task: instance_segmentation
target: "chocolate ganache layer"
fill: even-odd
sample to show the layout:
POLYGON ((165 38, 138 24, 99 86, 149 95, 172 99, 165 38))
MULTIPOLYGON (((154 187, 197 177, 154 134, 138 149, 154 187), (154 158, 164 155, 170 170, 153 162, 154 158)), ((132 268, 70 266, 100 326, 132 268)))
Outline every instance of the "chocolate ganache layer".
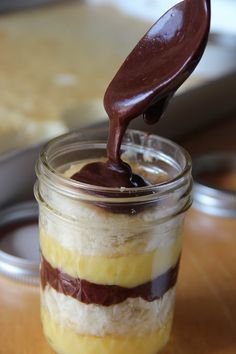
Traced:
POLYGON ((128 288, 114 285, 105 285, 95 284, 82 279, 72 277, 56 268, 53 268, 47 260, 42 256, 41 267, 41 284, 44 289, 48 284, 57 291, 65 295, 70 296, 85 304, 95 304, 105 306, 109 306, 121 303, 122 302, 129 298, 134 298, 141 297, 146 301, 151 302, 160 298, 170 289, 176 284, 179 266, 179 259, 175 266, 171 267, 168 271, 157 277, 149 282, 143 284, 132 288, 128 288))

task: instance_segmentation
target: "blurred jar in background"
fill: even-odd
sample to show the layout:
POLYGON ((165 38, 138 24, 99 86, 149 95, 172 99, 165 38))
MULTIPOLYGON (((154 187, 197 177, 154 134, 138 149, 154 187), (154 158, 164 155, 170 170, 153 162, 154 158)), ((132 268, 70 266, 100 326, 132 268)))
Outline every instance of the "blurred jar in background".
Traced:
POLYGON ((223 278, 225 282, 219 285, 224 289, 227 285, 227 269, 235 269, 233 262, 235 262, 235 254, 236 218, 236 164, 235 153, 216 153, 203 156, 196 159, 193 163, 193 177, 195 181, 193 191, 194 200, 193 207, 191 211, 191 218, 188 218, 187 225, 196 241, 195 247, 198 247, 198 242, 200 238, 201 249, 199 247, 199 256, 204 256, 202 253, 206 254, 208 262, 205 272, 211 275, 211 281, 221 283, 223 278), (216 275, 216 268, 218 273, 216 275))

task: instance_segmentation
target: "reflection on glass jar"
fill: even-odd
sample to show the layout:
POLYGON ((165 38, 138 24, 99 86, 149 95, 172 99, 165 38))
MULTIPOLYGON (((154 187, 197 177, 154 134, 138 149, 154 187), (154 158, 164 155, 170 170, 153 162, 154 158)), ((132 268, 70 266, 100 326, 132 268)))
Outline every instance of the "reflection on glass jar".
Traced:
POLYGON ((177 145, 166 139, 131 130, 126 134, 122 147, 123 159, 129 162, 136 173, 142 175, 153 184, 146 187, 135 189, 95 187, 74 181, 70 177, 86 163, 92 160, 104 159, 106 155, 106 140, 102 134, 102 140, 98 139, 99 131, 68 134, 53 140, 42 151, 37 167, 38 182, 35 187, 35 194, 40 206, 41 287, 41 314, 45 336, 56 352, 62 354, 125 354, 155 354, 167 343, 172 325, 175 290, 181 252, 181 231, 185 212, 191 204, 191 164, 188 154, 177 145))

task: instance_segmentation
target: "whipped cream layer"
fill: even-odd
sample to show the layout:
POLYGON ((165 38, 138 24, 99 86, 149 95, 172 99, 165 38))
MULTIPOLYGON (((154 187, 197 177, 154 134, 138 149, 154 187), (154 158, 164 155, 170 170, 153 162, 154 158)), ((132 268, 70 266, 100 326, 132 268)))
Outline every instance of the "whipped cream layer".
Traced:
POLYGON ((48 285, 41 292, 41 297, 42 305, 52 319, 57 323, 70 329, 79 334, 83 334, 95 336, 118 335, 134 335, 141 336, 159 329, 171 318, 174 304, 175 294, 174 288, 170 289, 162 298, 151 302, 147 302, 140 298, 128 299, 119 304, 106 307, 94 304, 85 304, 71 297, 58 292, 48 285))

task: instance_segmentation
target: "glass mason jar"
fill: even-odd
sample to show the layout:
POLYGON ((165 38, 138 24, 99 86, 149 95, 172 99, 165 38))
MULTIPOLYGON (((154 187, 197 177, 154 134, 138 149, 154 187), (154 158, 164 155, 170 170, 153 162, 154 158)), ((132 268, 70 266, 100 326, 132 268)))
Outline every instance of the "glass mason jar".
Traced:
POLYGON ((144 187, 131 189, 98 187, 78 182, 69 178, 87 161, 104 159, 106 155, 106 135, 104 131, 89 131, 66 134, 53 140, 46 145, 40 155, 36 170, 38 178, 35 188, 35 194, 40 207, 41 290, 41 315, 44 333, 54 350, 60 354, 157 354, 167 342, 172 325, 175 290, 181 252, 181 231, 185 213, 191 204, 191 162, 188 154, 180 147, 167 139, 137 131, 129 130, 126 134, 122 146, 122 158, 147 177, 151 177, 154 184, 144 187), (160 176, 165 178, 155 184, 160 176))

